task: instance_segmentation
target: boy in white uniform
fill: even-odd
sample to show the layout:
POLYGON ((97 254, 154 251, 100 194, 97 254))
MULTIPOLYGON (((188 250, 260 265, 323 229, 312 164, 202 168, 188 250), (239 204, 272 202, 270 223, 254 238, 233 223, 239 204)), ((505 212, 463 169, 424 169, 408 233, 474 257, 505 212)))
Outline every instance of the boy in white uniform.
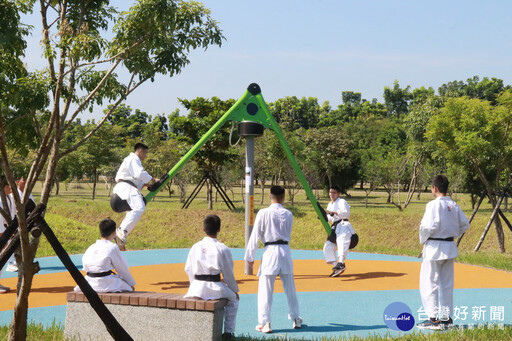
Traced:
POLYGON ((469 222, 459 207, 447 194, 449 182, 446 176, 439 175, 434 178, 431 190, 436 199, 427 204, 425 213, 421 222, 419 232, 420 243, 423 244, 423 260, 420 272, 420 293, 424 309, 429 319, 418 324, 417 328, 438 330, 448 328, 454 324, 450 314, 453 310, 454 264, 454 258, 458 256, 458 249, 453 240, 469 228, 469 222))
POLYGON ((340 198, 341 191, 338 186, 331 186, 329 193, 331 201, 328 205, 326 211, 328 222, 331 223, 332 231, 324 245, 323 251, 327 263, 333 266, 330 277, 336 277, 342 274, 346 269, 345 261, 347 256, 352 236, 355 232, 349 220, 350 214, 350 207, 346 200, 340 198), (338 258, 336 258, 336 248, 338 251, 338 258))
MULTIPOLYGON (((15 257, 13 253, 9 259, 6 267, 6 271, 13 272, 17 272, 18 268, 15 257)), ((9 192, 9 197, 10 211, 11 217, 13 220, 16 215, 16 211, 14 203, 14 196, 11 191, 9 186, 8 192, 6 189, 6 193, 9 192)), ((25 188, 25 181, 23 177, 20 180, 16 181, 19 197, 22 198, 23 196, 23 192, 25 188)), ((32 194, 29 195, 29 200, 32 200, 35 204, 35 200, 32 194)))
POLYGON ((117 183, 112 192, 118 195, 122 200, 126 200, 131 209, 127 212, 125 217, 117 230, 117 236, 116 240, 120 249, 124 251, 128 235, 135 227, 145 210, 145 205, 144 198, 140 191, 153 177, 143 169, 141 162, 146 158, 149 147, 142 143, 136 143, 134 147, 134 152, 129 154, 123 161, 116 175, 115 179, 117 183))
MULTIPOLYGON (((1 214, 0 215, 0 235, 1 237, 6 228, 4 222, 5 220, 1 214)), ((7 292, 11 289, 8 287, 4 286, 0 284, 0 294, 2 294, 7 292)), ((2 275, 2 269, 0 269, 0 279, 2 275)), ((2 207, 1 200, 0 202, 0 207, 2 207)))
POLYGON ((258 274, 259 278, 258 295, 258 324, 255 330, 265 333, 272 332, 270 324, 271 320, 270 315, 275 279, 279 275, 287 298, 289 310, 288 318, 293 320, 293 328, 302 328, 302 319, 299 314, 299 308, 293 276, 293 263, 289 243, 293 222, 293 217, 291 212, 282 206, 285 199, 285 189, 280 186, 273 186, 270 191, 271 205, 267 208, 261 209, 257 214, 245 254, 245 259, 252 268, 255 255, 258 248, 258 240, 262 241, 265 246, 258 274))
POLYGON ((204 300, 210 300, 224 298, 228 299, 228 303, 225 307, 223 338, 232 338, 236 323, 236 317, 239 303, 238 286, 234 276, 234 263, 229 248, 217 240, 217 235, 220 230, 221 224, 220 218, 216 215, 208 215, 203 222, 203 229, 206 235, 201 241, 193 245, 188 255, 185 269, 190 281, 190 286, 188 292, 184 297, 198 297, 204 300), (221 282, 220 277, 221 272, 225 282, 221 282))
MULTIPOLYGON (((87 249, 82 258, 83 269, 86 273, 85 278, 96 292, 114 292, 133 291, 136 283, 129 270, 128 264, 116 244, 112 242, 116 235, 116 223, 110 219, 105 219, 100 222, 99 227, 101 239, 87 249)), ((75 286, 74 291, 81 291, 79 287, 75 286)))
MULTIPOLYGON (((0 188, 5 194, 7 202, 7 208, 4 208, 2 203, 0 199, 0 206, 12 219, 15 215, 15 211, 14 206, 10 200, 12 195, 10 186, 6 182, 5 176, 0 177, 0 178, 0 183, 5 183, 4 188, 0 187, 0 188)), ((1 213, 0 216, 0 237, 4 232, 8 226, 8 222, 1 213)), ((0 294, 8 292, 11 288, 0 285, 0 294)), ((0 279, 2 274, 2 269, 0 269, 0 279)), ((11 261, 11 259, 8 260, 11 261)))

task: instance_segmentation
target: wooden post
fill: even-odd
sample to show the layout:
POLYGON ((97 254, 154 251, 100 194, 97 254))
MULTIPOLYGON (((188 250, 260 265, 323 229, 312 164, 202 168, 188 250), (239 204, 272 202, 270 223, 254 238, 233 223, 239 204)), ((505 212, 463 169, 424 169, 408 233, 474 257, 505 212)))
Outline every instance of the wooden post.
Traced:
POLYGON ((481 237, 474 250, 476 252, 478 251, 482 244, 489 229, 497 214, 498 214, 499 208, 504 198, 504 195, 500 195, 499 199, 487 224, 481 237))
MULTIPOLYGON (((477 212, 482 202, 486 195, 486 191, 483 191, 478 202, 473 211, 471 216, 468 221, 470 225, 477 212)), ((459 246, 460 243, 465 233, 464 233, 458 238, 457 242, 457 246, 459 246)))

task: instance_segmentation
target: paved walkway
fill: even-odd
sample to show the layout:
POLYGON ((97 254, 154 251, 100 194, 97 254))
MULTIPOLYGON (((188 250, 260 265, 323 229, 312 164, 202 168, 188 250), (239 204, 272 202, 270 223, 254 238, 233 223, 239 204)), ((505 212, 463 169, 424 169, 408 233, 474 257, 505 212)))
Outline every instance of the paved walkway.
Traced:
MULTIPOLYGON (((350 252, 347 262, 347 270, 341 277, 329 279, 330 267, 325 264, 322 251, 293 250, 296 284, 301 312, 305 325, 303 329, 295 330, 291 328, 291 323, 287 318, 287 303, 279 280, 277 279, 272 310, 272 321, 273 335, 287 335, 291 337, 310 339, 333 336, 363 336, 378 334, 399 335, 396 331, 388 328, 383 317, 385 308, 393 302, 402 302, 409 306, 416 321, 423 319, 418 288, 420 262, 417 258, 350 252)), ((463 264, 456 264, 454 302, 456 318, 455 323, 460 325, 497 324, 512 324, 512 273, 463 264)), ((189 249, 130 251, 124 252, 137 283, 135 290, 161 292, 185 293, 188 287, 188 279, 183 269, 189 249)), ((65 316, 65 292, 72 290, 75 284, 57 257, 38 258, 42 270, 34 279, 33 289, 29 301, 29 319, 45 324, 50 324, 54 321, 64 324, 65 316)), ((244 276, 243 249, 232 249, 235 262, 235 272, 241 291, 236 334, 262 336, 253 329, 257 322, 257 276, 244 276)), ((0 296, 0 325, 10 323, 16 294, 12 291, 0 296)), ((14 288, 16 284, 16 273, 3 272, 1 283, 14 288)), ((81 269, 81 255, 72 255, 73 262, 81 269)), ((263 250, 259 250, 259 259, 263 250)))

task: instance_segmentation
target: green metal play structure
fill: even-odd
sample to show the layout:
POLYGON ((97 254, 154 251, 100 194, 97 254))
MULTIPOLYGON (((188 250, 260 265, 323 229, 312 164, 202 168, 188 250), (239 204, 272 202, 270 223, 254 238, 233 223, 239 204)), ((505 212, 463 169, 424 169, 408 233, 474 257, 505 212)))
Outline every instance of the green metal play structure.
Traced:
POLYGON ((235 121, 239 122, 246 121, 250 121, 259 123, 265 127, 274 131, 291 165, 299 180, 328 235, 331 233, 331 228, 326 219, 323 211, 317 202, 311 189, 296 161, 277 123, 271 114, 261 94, 261 90, 258 84, 252 83, 241 98, 224 114, 181 159, 167 174, 161 181, 160 185, 155 189, 146 195, 145 199, 148 203, 178 172, 193 156, 227 121, 235 121))

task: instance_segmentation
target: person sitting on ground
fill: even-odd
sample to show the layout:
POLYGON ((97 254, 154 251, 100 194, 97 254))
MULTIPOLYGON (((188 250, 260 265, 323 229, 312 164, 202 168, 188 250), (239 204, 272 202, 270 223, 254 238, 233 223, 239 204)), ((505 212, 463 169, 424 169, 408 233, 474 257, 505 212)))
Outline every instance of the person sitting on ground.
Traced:
POLYGON ((208 215, 203 222, 203 230, 206 235, 202 240, 193 245, 188 255, 185 269, 190 281, 190 286, 187 293, 184 297, 198 297, 205 300, 211 300, 223 298, 227 299, 229 303, 225 306, 224 323, 224 331, 223 338, 232 338, 236 323, 236 317, 239 303, 238 286, 234 276, 234 264, 231 253, 229 248, 216 239, 221 227, 221 219, 216 215, 208 215), (221 282, 220 276, 221 272, 225 282, 221 282))
MULTIPOLYGON (((83 269, 86 273, 85 278, 91 286, 97 292, 113 292, 134 291, 135 281, 130 272, 127 262, 116 244, 112 242, 116 235, 116 224, 112 219, 106 218, 99 223, 99 228, 101 239, 97 241, 88 248, 82 257, 83 269)), ((81 289, 77 286, 73 289, 78 292, 81 289)))

